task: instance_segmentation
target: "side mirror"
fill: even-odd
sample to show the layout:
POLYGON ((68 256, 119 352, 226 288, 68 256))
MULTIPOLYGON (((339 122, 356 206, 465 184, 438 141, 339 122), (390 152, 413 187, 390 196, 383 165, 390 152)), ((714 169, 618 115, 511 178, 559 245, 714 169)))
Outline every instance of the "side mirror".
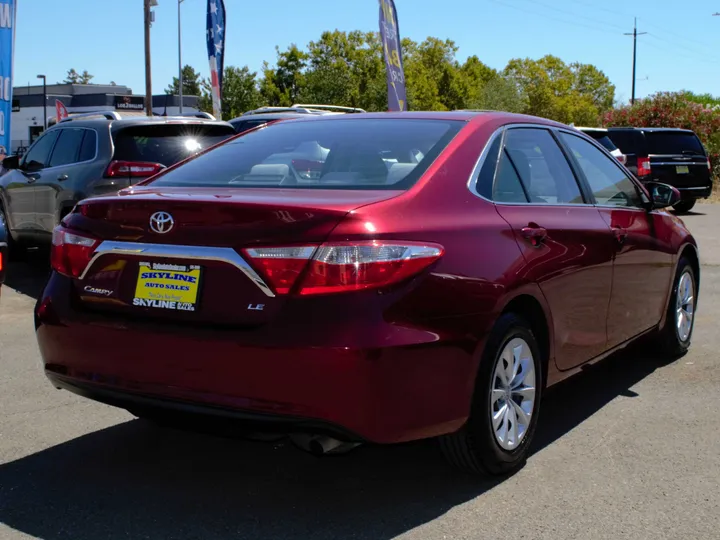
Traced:
POLYGON ((7 157, 3 160, 2 165, 5 169, 19 169, 19 162, 20 158, 16 154, 11 156, 7 157))
POLYGON ((665 184, 657 182, 649 182, 645 184, 651 195, 652 201, 652 208, 657 209, 666 208, 675 205, 681 201, 681 194, 675 187, 665 184))

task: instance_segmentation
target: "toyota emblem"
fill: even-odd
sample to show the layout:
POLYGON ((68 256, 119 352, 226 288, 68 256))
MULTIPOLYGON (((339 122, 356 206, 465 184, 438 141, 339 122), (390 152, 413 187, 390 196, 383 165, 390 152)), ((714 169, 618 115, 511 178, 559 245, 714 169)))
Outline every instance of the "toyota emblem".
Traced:
POLYGON ((173 229, 175 223, 173 217, 169 213, 165 212, 155 212, 150 218, 150 229, 154 232, 159 234, 163 234, 167 233, 173 229))

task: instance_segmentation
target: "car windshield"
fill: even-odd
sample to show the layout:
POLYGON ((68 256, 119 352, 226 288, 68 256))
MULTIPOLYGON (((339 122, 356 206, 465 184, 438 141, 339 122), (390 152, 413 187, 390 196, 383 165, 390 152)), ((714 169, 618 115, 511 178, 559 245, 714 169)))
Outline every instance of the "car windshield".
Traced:
POLYGON ((153 184, 158 186, 267 187, 318 188, 327 189, 407 189, 417 180, 465 123, 460 121, 451 121, 389 118, 385 119, 364 119, 354 119, 281 122, 237 138, 159 177, 153 184))
POLYGON ((234 131, 230 126, 207 124, 177 123, 179 124, 145 125, 137 125, 121 129, 113 134, 113 139, 115 147, 114 160, 159 163, 168 167, 196 153, 222 141, 234 135, 234 131))
POLYGON ((659 131, 657 132, 646 132, 645 136, 647 142, 649 154, 665 155, 678 154, 696 154, 704 157, 705 153, 700 141, 694 133, 678 131, 659 131))

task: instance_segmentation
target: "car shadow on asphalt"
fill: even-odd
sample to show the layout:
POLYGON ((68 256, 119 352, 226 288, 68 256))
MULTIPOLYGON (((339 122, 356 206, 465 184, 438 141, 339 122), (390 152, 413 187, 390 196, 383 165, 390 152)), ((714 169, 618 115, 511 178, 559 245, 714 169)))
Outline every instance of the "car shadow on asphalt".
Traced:
POLYGON ((47 249, 33 249, 23 254, 22 259, 17 261, 13 261, 8 264, 5 282, 4 286, 11 288, 20 293, 36 299, 41 295, 50 273, 49 252, 47 249))
MULTIPOLYGON (((0 466, 0 522, 26 534, 50 540, 88 540, 120 538, 234 538, 389 539, 437 518, 456 506, 483 495, 504 479, 481 480, 468 477, 446 466, 434 441, 387 447, 365 447, 343 456, 318 458, 301 452, 288 443, 263 443, 184 432, 133 420, 81 437, 0 466)), ((658 361, 634 350, 611 358, 547 394, 535 442, 534 457, 618 396, 637 396, 631 388, 661 365, 658 361)))

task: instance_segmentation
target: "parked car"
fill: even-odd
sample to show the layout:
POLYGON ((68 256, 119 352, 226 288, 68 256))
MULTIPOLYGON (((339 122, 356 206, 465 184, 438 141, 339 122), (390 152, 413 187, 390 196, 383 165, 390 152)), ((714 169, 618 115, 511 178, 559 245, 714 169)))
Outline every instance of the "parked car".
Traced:
POLYGON ((115 192, 138 182, 194 154, 235 134, 231 124, 189 117, 136 117, 123 119, 115 113, 93 113, 86 115, 77 115, 60 122, 40 136, 23 157, 13 156, 4 160, 4 167, 12 170, 0 177, 0 220, 7 228, 9 241, 19 247, 50 243, 53 229, 78 201, 86 198, 115 192))
POLYGON ((401 113, 310 117, 285 121, 231 140, 116 195, 84 200, 54 229, 51 277, 37 304, 35 322, 45 373, 55 386, 153 419, 169 413, 229 417, 262 429, 309 434, 309 448, 327 452, 343 443, 396 443, 438 436, 450 462, 475 473, 504 474, 521 467, 530 449, 545 389, 645 336, 653 336, 661 355, 680 355, 690 347, 700 277, 696 242, 681 221, 663 210, 679 201, 678 190, 660 183, 641 184, 598 143, 573 128, 544 119, 501 113, 401 113))
POLYGON ((617 146, 610 139, 606 128, 584 127, 576 127, 576 128, 594 139, 604 147, 621 163, 625 165, 627 162, 627 158, 617 146))
POLYGON ((291 107, 264 107, 246 112, 241 116, 229 121, 233 126, 237 133, 243 133, 256 127, 260 127, 274 121, 295 118, 300 118, 309 114, 314 115, 355 113, 366 112, 362 109, 336 106, 322 105, 306 105, 298 104, 291 107))
POLYGON ((627 167, 642 181, 660 181, 676 187, 681 192, 681 200, 673 208, 679 213, 689 212, 698 200, 709 197, 712 191, 712 169, 710 160, 703 145, 695 133, 690 130, 671 128, 608 128, 608 135, 627 157, 627 167))

